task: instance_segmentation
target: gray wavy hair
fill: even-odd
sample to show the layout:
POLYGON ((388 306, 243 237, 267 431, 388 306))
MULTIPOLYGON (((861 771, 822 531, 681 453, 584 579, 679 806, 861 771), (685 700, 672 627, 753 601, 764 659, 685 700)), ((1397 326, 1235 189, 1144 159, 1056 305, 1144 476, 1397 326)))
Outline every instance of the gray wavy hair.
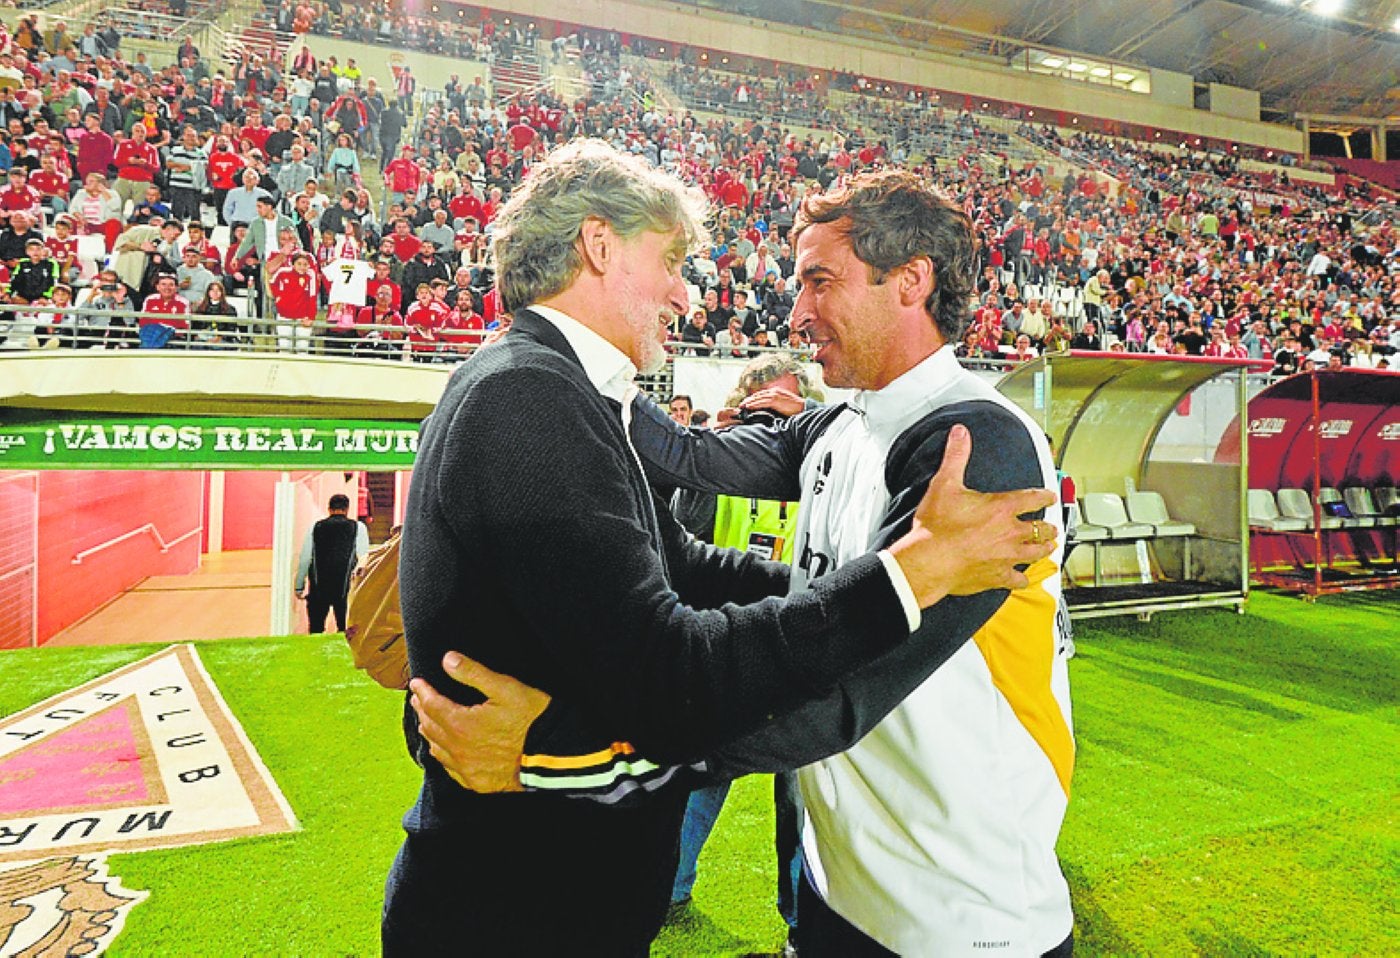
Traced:
POLYGON ((795 376, 799 385, 799 393, 803 399, 811 399, 820 402, 825 398, 823 392, 814 385, 802 363, 791 354, 773 353, 757 357, 746 364, 741 373, 735 389, 726 400, 726 406, 737 407, 743 399, 787 374, 795 376))
POLYGON ((689 250, 708 244, 708 202, 702 192, 647 164, 644 159, 622 154, 600 139, 579 139, 551 153, 545 161, 531 168, 530 176, 515 190, 494 221, 493 247, 497 281, 504 309, 511 312, 557 294, 567 288, 583 266, 577 242, 583 222, 591 218, 602 218, 624 239, 649 231, 668 232, 680 226, 689 250))

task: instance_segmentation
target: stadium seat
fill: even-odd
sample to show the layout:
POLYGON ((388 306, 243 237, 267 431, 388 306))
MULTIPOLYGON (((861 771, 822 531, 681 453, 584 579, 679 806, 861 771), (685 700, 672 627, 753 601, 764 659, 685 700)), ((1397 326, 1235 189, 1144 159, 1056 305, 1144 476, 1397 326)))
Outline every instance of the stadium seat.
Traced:
POLYGON ((1122 499, 1118 495, 1101 493, 1089 493, 1084 495, 1081 501, 1081 508, 1084 518, 1092 525, 1104 527, 1108 530, 1110 538, 1115 540, 1151 538, 1155 533, 1151 525, 1131 521, 1126 513, 1122 499))
POLYGON ((1081 515, 1078 503, 1070 503, 1066 506, 1069 513, 1068 524, 1071 530, 1070 540, 1077 542, 1088 542, 1101 541, 1110 538, 1109 530, 1105 527, 1084 522, 1081 515))
POLYGON ((1067 543, 1086 544, 1092 548, 1093 558, 1093 583, 1096 587, 1100 584, 1102 575, 1101 545, 1110 539, 1110 532, 1106 527, 1084 522, 1078 502, 1071 502, 1066 505, 1067 513, 1067 527, 1070 531, 1067 537, 1067 543))
POLYGON ((1281 516, 1272 492, 1262 489, 1249 489, 1247 495, 1248 519, 1251 528, 1257 531, 1281 533, 1288 532, 1299 532, 1307 530, 1309 523, 1303 519, 1281 516))
POLYGON ((1388 527, 1400 525, 1400 516, 1386 515, 1379 509, 1369 490, 1364 487, 1348 487, 1343 490, 1343 498, 1353 515, 1357 517, 1372 520, 1374 526, 1388 527))
MULTIPOLYGON (((1277 490, 1277 500, 1280 512, 1283 516, 1304 521, 1306 530, 1314 529, 1314 512, 1311 496, 1306 490, 1294 488, 1277 490)), ((1321 528, 1325 530, 1343 529, 1343 520, 1339 517, 1324 515, 1321 518, 1321 528)))
POLYGON ((1377 487, 1375 491, 1374 500, 1379 510, 1388 516, 1400 516, 1400 490, 1395 487, 1377 487))
POLYGON ((1192 536, 1197 533, 1194 524, 1173 520, 1169 515, 1162 497, 1159 493, 1148 491, 1131 492, 1127 498, 1127 510, 1129 518, 1134 522, 1146 524, 1152 527, 1154 535, 1161 537, 1192 536))
POLYGON ((1332 509, 1343 511, 1348 514, 1341 516, 1343 528, 1374 528, 1376 524, 1374 518, 1358 515, 1351 509, 1338 488, 1324 487, 1319 490, 1319 501, 1325 511, 1332 509))
POLYGON ((82 278, 87 281, 94 277, 101 268, 108 256, 104 237, 100 234, 88 234, 77 237, 77 257, 79 264, 82 278))
POLYGON ((1056 314, 1070 319, 1076 332, 1081 329, 1085 315, 1081 292, 1078 287, 1070 286, 1059 287, 1056 293, 1054 310, 1056 314))

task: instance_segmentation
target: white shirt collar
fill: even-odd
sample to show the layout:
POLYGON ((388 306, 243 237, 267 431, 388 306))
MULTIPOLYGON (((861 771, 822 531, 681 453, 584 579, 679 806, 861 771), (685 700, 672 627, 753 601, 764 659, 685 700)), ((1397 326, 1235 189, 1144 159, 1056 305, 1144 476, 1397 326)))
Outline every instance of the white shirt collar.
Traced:
POLYGON ((554 325, 565 338, 577 356, 590 382, 604 396, 624 404, 630 399, 638 369, 622 352, 592 329, 557 309, 536 304, 529 308, 554 325))
POLYGON ((850 406, 864 417, 867 429, 876 434, 895 436, 922 417, 938 403, 938 394, 954 382, 959 367, 952 347, 945 345, 881 389, 860 391, 850 401, 850 406))

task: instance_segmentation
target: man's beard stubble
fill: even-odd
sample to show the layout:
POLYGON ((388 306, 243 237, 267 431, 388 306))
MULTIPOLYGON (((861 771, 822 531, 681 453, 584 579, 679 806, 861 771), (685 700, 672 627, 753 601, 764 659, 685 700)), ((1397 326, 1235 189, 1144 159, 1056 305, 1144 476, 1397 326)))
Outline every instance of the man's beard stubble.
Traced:
POLYGON ((638 375, 653 375, 664 367, 666 354, 663 342, 659 339, 661 326, 659 318, 668 312, 629 293, 620 305, 624 318, 638 345, 638 375))

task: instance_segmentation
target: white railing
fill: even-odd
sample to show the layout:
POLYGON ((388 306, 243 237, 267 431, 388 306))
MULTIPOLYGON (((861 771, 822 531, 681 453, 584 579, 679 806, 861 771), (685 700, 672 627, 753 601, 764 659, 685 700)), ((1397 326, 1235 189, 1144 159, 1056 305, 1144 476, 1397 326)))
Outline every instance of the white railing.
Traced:
POLYGON ((131 539, 148 533, 154 537, 162 554, 168 553, 173 547, 193 537, 202 533, 204 526, 200 525, 168 542, 163 537, 154 523, 147 523, 135 529, 95 546, 77 553, 70 562, 74 565, 80 565, 86 558, 131 539))

